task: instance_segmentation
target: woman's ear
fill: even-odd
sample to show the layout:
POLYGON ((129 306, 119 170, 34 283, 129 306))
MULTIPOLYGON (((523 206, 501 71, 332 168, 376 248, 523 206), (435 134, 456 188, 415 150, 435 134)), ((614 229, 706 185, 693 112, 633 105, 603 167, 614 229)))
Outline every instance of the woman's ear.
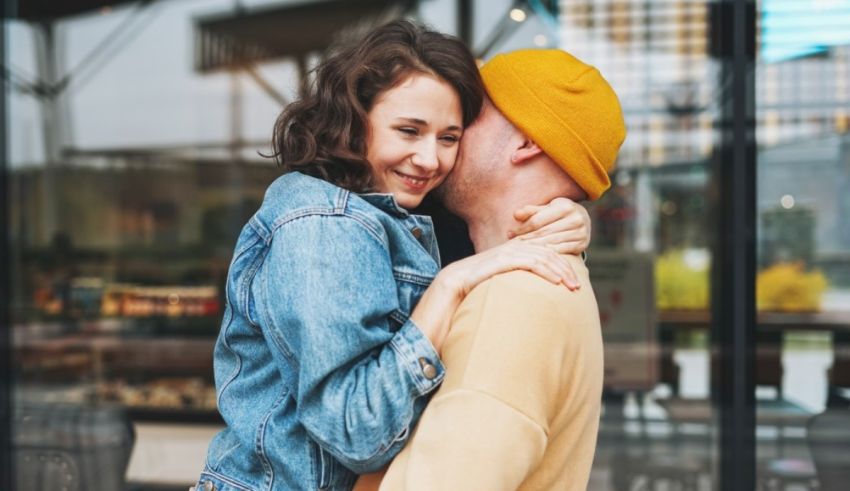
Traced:
POLYGON ((544 153, 542 149, 535 143, 529 139, 525 139, 520 147, 515 150, 511 157, 511 162, 515 164, 522 164, 544 153))

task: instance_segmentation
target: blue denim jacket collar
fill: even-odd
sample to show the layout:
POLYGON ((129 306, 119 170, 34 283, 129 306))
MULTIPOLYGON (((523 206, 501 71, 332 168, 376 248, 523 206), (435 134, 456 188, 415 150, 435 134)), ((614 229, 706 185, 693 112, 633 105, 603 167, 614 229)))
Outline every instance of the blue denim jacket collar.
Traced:
POLYGON ((409 211, 400 206, 392 193, 358 193, 359 196, 374 206, 394 216, 405 218, 410 215, 409 211))

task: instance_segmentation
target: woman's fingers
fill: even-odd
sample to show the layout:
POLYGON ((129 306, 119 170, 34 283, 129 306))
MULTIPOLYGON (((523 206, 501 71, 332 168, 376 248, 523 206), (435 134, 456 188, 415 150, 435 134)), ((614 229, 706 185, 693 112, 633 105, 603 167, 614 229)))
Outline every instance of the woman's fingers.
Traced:
POLYGON ((545 206, 526 206, 522 208, 515 213, 515 218, 521 222, 519 226, 509 231, 509 237, 511 238, 534 232, 561 219, 569 217, 573 212, 563 204, 559 203, 545 206))
POLYGON ((559 272, 561 276, 561 282, 571 290, 576 290, 581 286, 576 273, 566 258, 558 254, 551 250, 548 251, 552 253, 547 259, 548 262, 553 265, 559 272))
POLYGON ((456 289, 461 296, 465 295, 483 281, 497 274, 513 270, 527 270, 555 284, 562 284, 573 290, 580 288, 580 284, 576 274, 566 257, 559 254, 550 246, 545 245, 533 244, 516 239, 486 251, 456 262, 449 266, 453 273, 451 277, 458 280, 456 289))
POLYGON ((580 283, 576 274, 572 267, 566 259, 550 248, 543 246, 524 243, 518 243, 513 247, 513 251, 509 250, 505 252, 518 255, 514 258, 523 257, 525 262, 522 268, 532 272, 555 284, 563 284, 572 290, 580 288, 580 283))
POLYGON ((546 207, 543 206, 527 205, 514 212, 514 217, 517 221, 524 222, 540 210, 546 207))
POLYGON ((531 238, 527 239, 523 237, 518 238, 526 243, 549 247, 556 252, 562 254, 578 254, 587 249, 588 242, 587 237, 578 231, 573 230, 552 233, 546 236, 531 238))
POLYGON ((545 206, 538 206, 528 205, 516 211, 514 215, 517 220, 522 222, 519 226, 509 231, 509 238, 520 236, 527 238, 534 238, 550 233, 564 230, 579 229, 585 225, 585 217, 589 223, 589 217, 586 210, 576 203, 565 198, 556 198, 545 206))
POLYGON ((527 265, 520 268, 537 275, 550 282, 557 285, 564 283, 564 273, 544 262, 538 263, 530 263, 527 265))
POLYGON ((574 291, 581 288, 581 284, 578 278, 578 276, 571 264, 564 257, 559 258, 563 261, 566 266, 567 270, 567 280, 565 284, 569 289, 574 291))

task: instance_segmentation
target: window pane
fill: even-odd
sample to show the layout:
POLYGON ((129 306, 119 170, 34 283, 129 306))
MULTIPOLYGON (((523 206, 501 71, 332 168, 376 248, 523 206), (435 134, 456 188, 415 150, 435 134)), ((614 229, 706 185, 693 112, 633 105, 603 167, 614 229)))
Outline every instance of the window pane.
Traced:
POLYGON ((805 2, 781 0, 763 0, 759 5, 760 42, 756 76, 758 167, 757 223, 758 239, 757 307, 759 311, 756 383, 759 480, 769 487, 797 483, 812 488, 819 478, 822 490, 843 488, 850 473, 850 436, 845 432, 850 425, 850 330, 850 214, 850 136, 850 89, 850 41, 845 30, 850 20, 850 2, 805 2))
POLYGON ((716 430, 710 397, 709 316, 712 225, 708 194, 719 102, 718 66, 709 54, 710 3, 698 1, 609 1, 561 1, 560 46, 597 66, 620 96, 629 132, 613 176, 614 188, 597 203, 591 205, 594 235, 589 258, 591 277, 601 311, 606 349, 606 381, 605 414, 600 431, 591 489, 634 489, 639 486, 682 486, 686 489, 708 489, 716 484, 716 430))

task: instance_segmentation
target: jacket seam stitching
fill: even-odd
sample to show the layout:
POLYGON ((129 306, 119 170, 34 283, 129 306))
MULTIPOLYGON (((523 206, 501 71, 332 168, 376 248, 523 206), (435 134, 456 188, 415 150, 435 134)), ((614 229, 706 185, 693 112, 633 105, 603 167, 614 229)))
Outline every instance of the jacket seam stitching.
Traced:
POLYGON ((251 263, 249 267, 246 270, 240 285, 241 290, 239 294, 241 306, 245 313, 245 317, 254 328, 259 328, 259 324, 253 319, 249 308, 250 304, 250 288, 253 283, 254 277, 264 261, 266 251, 262 251, 251 263))
POLYGON ((339 213, 334 210, 330 210, 323 208, 313 208, 304 210, 281 218, 275 221, 271 235, 268 244, 270 244, 273 237, 281 227, 297 220, 312 217, 336 217, 347 218, 353 220, 359 224, 379 243, 383 249, 389 249, 385 241, 381 239, 379 232, 369 223, 356 214, 352 213, 339 213))
POLYGON ((234 350, 230 346, 227 339, 229 331, 232 325, 234 317, 232 306, 228 311, 229 318, 222 330, 222 344, 236 359, 236 366, 233 370, 230 375, 222 385, 217 395, 217 407, 222 408, 221 400, 229 386, 238 376, 241 372, 242 360, 241 356, 234 350))
POLYGON ((284 390, 278 398, 269 409, 261 421, 260 425, 257 432, 257 437, 255 442, 256 450, 266 472, 266 477, 268 481, 266 488, 271 490, 274 483, 274 470, 265 452, 263 444, 265 440, 265 430, 269 420, 274 413, 275 409, 282 403, 288 395, 288 391, 284 390))
POLYGON ((300 364, 292 349, 285 340, 281 331, 272 317, 268 313, 271 309, 267 307, 269 301, 268 286, 265 276, 260 277, 263 299, 262 303, 264 307, 261 311, 261 315, 263 315, 265 323, 269 328, 281 333, 281 335, 277 335, 270 333, 271 342, 276 346, 278 346, 280 350, 287 359, 292 362, 296 369, 299 369, 300 364))
POLYGON ((235 479, 230 478, 208 468, 202 471, 202 475, 205 474, 209 475, 241 490, 246 491, 254 491, 249 487, 234 480, 235 479))
POLYGON ((340 188, 337 195, 337 202, 334 211, 338 213, 344 213, 344 212, 348 205, 350 193, 349 191, 343 188, 340 188))
POLYGON ((401 272, 393 268, 393 274, 394 278, 401 281, 405 281, 413 283, 424 286, 429 286, 433 281, 435 277, 424 276, 406 272, 401 272))
POLYGON ((261 239, 264 243, 268 243, 269 239, 270 231, 266 228, 264 224, 257 214, 253 215, 248 223, 251 228, 261 239))
MULTIPOLYGON (((408 351, 397 343, 398 336, 394 336, 390 341, 391 348, 403 359, 403 366, 405 370, 412 379, 418 393, 415 398, 423 396, 433 391, 440 385, 443 380, 443 374, 439 377, 433 380, 431 384, 422 381, 419 375, 413 367, 417 365, 417 360, 408 356, 408 351)), ((412 322, 408 317, 404 323, 412 322)), ((403 324, 401 330, 404 328, 403 324)))
POLYGON ((328 477, 326 473, 325 454, 319 446, 318 452, 319 458, 319 470, 320 468, 319 477, 319 485, 321 489, 327 488, 330 484, 328 477))

